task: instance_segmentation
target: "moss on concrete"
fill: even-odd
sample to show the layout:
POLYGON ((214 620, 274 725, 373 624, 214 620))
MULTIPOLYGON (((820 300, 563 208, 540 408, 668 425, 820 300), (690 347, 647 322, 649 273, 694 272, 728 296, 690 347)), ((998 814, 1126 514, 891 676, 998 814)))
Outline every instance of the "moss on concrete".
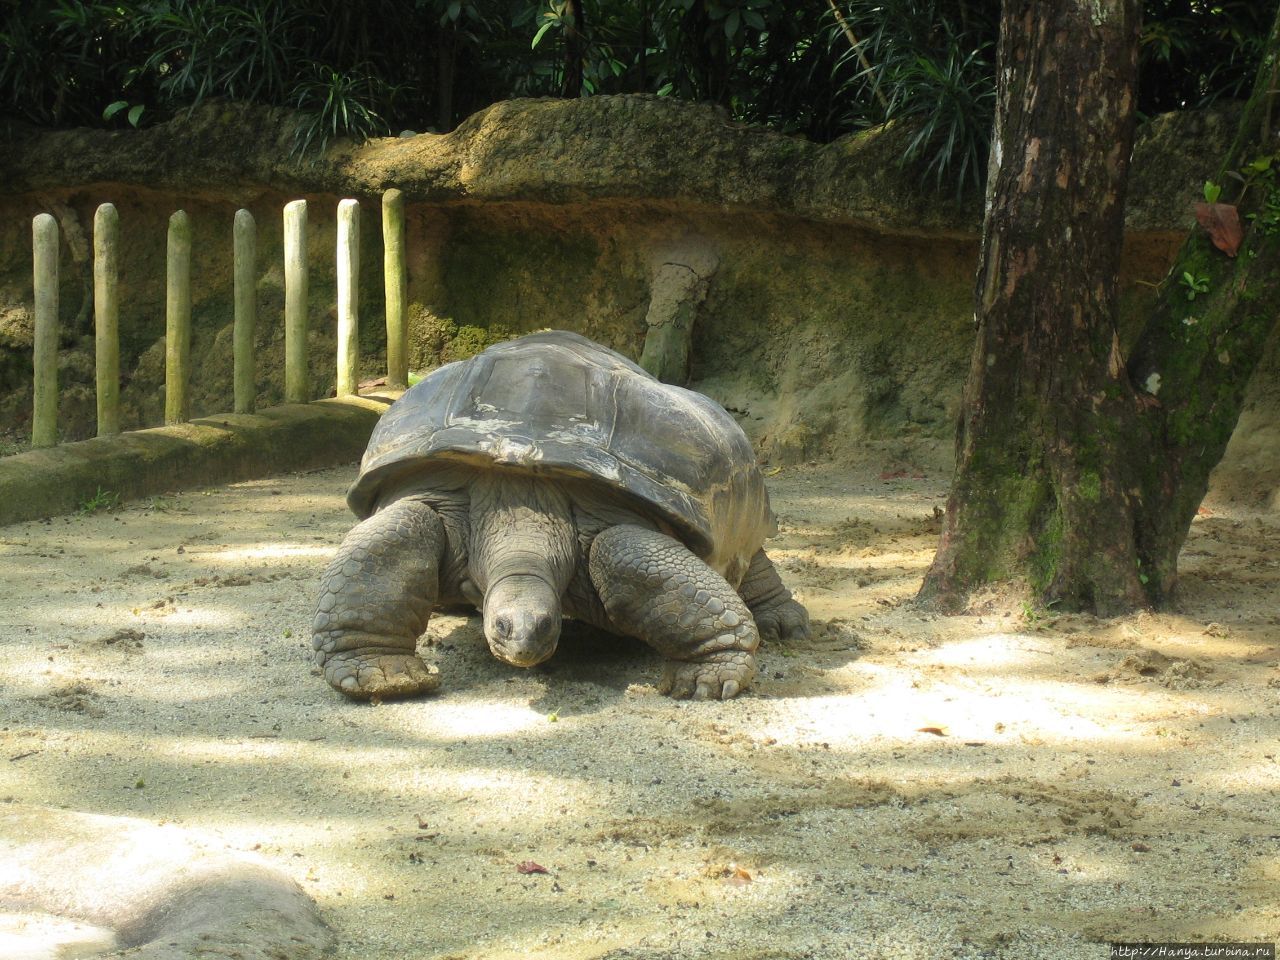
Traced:
POLYGON ((107 438, 96 438, 0 458, 0 525, 72 512, 102 492, 126 501, 179 489, 237 481, 358 460, 390 396, 370 396, 270 408, 253 415, 224 414, 180 425, 130 432, 107 438))

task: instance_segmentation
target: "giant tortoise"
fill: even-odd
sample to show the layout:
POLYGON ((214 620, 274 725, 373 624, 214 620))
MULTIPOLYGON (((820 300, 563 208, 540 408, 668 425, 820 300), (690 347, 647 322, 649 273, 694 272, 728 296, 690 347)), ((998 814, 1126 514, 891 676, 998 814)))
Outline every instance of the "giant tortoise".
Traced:
POLYGON ((362 522, 352 529, 325 573, 314 621, 314 650, 327 682, 348 697, 385 699, 425 692, 437 686, 437 674, 416 655, 415 645, 436 605, 467 603, 483 611, 484 631, 492 653, 508 664, 530 668, 554 654, 564 615, 647 642, 669 660, 660 689, 676 697, 729 698, 748 687, 756 671, 754 652, 761 640, 807 634, 808 614, 786 589, 761 545, 777 528, 749 440, 726 411, 704 395, 660 382, 629 360, 574 333, 552 330, 501 343, 470 359, 441 367, 406 392, 383 416, 371 439, 347 501, 362 522))

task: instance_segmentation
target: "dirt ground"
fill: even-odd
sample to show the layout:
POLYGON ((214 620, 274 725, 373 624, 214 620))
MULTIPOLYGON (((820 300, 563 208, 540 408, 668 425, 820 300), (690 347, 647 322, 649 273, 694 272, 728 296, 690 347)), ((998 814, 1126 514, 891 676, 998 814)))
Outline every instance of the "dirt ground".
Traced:
POLYGON ((762 650, 760 679, 732 703, 675 703, 655 693, 660 660, 641 646, 572 630, 549 666, 521 673, 487 654, 477 618, 438 617, 423 642, 445 681, 438 697, 372 706, 344 702, 310 668, 308 625, 319 573, 351 522, 341 499, 355 466, 152 500, 126 509, 0 528, 0 801, 140 817, 181 827, 210 849, 249 852, 289 874, 313 897, 338 935, 342 960, 577 958, 1105 957, 1107 940, 1280 940, 1280 830, 1274 801, 1280 781, 1279 515, 1211 498, 1192 528, 1177 609, 1105 621, 1033 609, 1013 593, 991 594, 964 616, 936 617, 909 604, 934 547, 945 477, 882 477, 875 466, 791 468, 769 477, 783 532, 769 549, 817 625, 810 642, 762 650))

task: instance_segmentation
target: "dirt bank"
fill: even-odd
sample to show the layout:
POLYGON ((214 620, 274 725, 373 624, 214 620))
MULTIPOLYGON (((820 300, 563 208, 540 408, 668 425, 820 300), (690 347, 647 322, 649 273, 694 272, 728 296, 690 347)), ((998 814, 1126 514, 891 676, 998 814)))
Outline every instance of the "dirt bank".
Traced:
MULTIPOLYGON (((714 108, 661 98, 627 96, 497 103, 447 134, 374 139, 357 148, 341 143, 307 164, 288 157, 294 119, 281 112, 219 102, 142 131, 18 131, 0 157, 0 175, 10 187, 0 204, 0 453, 24 441, 31 407, 31 217, 52 211, 62 227, 60 429, 67 440, 94 433, 91 252, 93 213, 102 201, 118 206, 122 234, 121 316, 124 423, 128 428, 158 424, 163 395, 165 223, 176 208, 186 209, 193 223, 193 412, 217 414, 231 408, 231 223, 238 206, 251 210, 258 222, 258 403, 280 402, 283 363, 281 207, 298 196, 309 200, 310 372, 315 397, 333 387, 336 316, 333 259, 336 203, 345 196, 362 201, 361 350, 368 376, 380 371, 384 353, 380 209, 382 190, 395 186, 405 192, 413 369, 469 355, 496 339, 549 327, 570 328, 638 358, 658 272, 677 249, 695 248, 718 264, 696 309, 692 375, 694 384, 741 414, 754 443, 777 462, 845 456, 867 442, 893 444, 895 456, 920 465, 948 464, 961 386, 972 346, 972 284, 977 255, 981 200, 933 193, 897 161, 910 129, 892 126, 821 145, 728 121, 714 108)), ((1231 136, 1235 117, 1229 112, 1171 114, 1146 124, 1135 154, 1122 274, 1122 315, 1127 330, 1143 317, 1182 237, 1194 223, 1191 208, 1231 136)), ((1274 364, 1257 378, 1280 383, 1274 364)))
POLYGON ((1103 622, 1024 607, 1017 595, 990 594, 963 617, 937 618, 906 605, 933 550, 944 478, 879 478, 892 464, 875 464, 855 474, 832 467, 785 469, 770 478, 783 531, 770 548, 818 624, 811 642, 763 651, 761 677, 748 696, 726 704, 678 704, 655 694, 658 659, 642 648, 575 633, 548 667, 520 673, 490 657, 475 619, 437 618, 425 642, 445 681, 440 697, 380 706, 348 705, 309 672, 307 626, 318 574, 350 523, 340 499, 353 467, 174 496, 124 511, 0 528, 0 799, 176 823, 211 848, 254 852, 298 880, 339 934, 339 958, 567 958, 1104 957, 1107 939, 1280 939, 1280 839, 1272 808, 1280 784, 1276 516, 1213 497, 1194 524, 1183 558, 1183 595, 1176 610, 1103 622))

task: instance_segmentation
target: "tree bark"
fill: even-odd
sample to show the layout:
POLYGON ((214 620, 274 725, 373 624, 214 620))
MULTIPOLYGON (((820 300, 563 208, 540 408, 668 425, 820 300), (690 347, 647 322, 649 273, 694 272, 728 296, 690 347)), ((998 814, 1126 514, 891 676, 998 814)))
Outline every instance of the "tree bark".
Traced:
POLYGON ((1216 180, 1224 189, 1220 200, 1235 205, 1246 233, 1235 257, 1216 248, 1205 230, 1197 228, 1187 238, 1128 362, 1128 378, 1138 396, 1144 431, 1158 454, 1140 477, 1144 505, 1138 539, 1154 582, 1165 586, 1150 598, 1159 602, 1176 586, 1176 560, 1207 487, 1211 471, 1221 459, 1238 420, 1247 387, 1280 314, 1280 141, 1270 123, 1277 95, 1277 69, 1280 65, 1280 12, 1278 8, 1252 94, 1216 180), (1191 299, 1184 274, 1208 289, 1191 299), (1250 173, 1250 165, 1260 160, 1270 168, 1250 173))
MULTIPOLYGON (((1214 249, 1202 231, 1190 236, 1127 363, 1113 322, 1127 169, 1132 139, 1140 2, 1133 0, 1046 2, 1042 0, 1006 0, 1002 14, 997 115, 975 310, 978 329, 957 442, 957 467, 937 553, 919 595, 955 609, 982 583, 1024 577, 1040 601, 1107 615, 1169 600, 1176 586, 1177 555, 1238 417, 1245 387, 1274 320, 1280 281, 1280 223, 1269 233, 1256 221, 1236 260, 1214 249), (1209 290, 1188 301, 1183 271, 1207 281, 1209 290)), ((1279 49, 1276 30, 1226 169, 1235 169, 1258 154, 1271 96, 1270 72, 1279 49)), ((1255 186, 1244 201, 1260 210, 1276 193, 1273 181, 1255 186)))
POLYGON ((457 67, 458 30, 455 23, 440 29, 437 38, 436 130, 440 133, 447 133, 453 129, 454 95, 457 67))
POLYGON ((585 34, 586 26, 583 0, 566 0, 564 15, 566 21, 565 30, 565 48, 564 75, 561 96, 565 98, 576 98, 581 95, 583 84, 583 63, 585 55, 585 34))
POLYGON ((640 0, 639 22, 640 26, 640 41, 638 62, 639 80, 637 92, 648 93, 647 49, 649 42, 649 19, 648 0, 640 0))

